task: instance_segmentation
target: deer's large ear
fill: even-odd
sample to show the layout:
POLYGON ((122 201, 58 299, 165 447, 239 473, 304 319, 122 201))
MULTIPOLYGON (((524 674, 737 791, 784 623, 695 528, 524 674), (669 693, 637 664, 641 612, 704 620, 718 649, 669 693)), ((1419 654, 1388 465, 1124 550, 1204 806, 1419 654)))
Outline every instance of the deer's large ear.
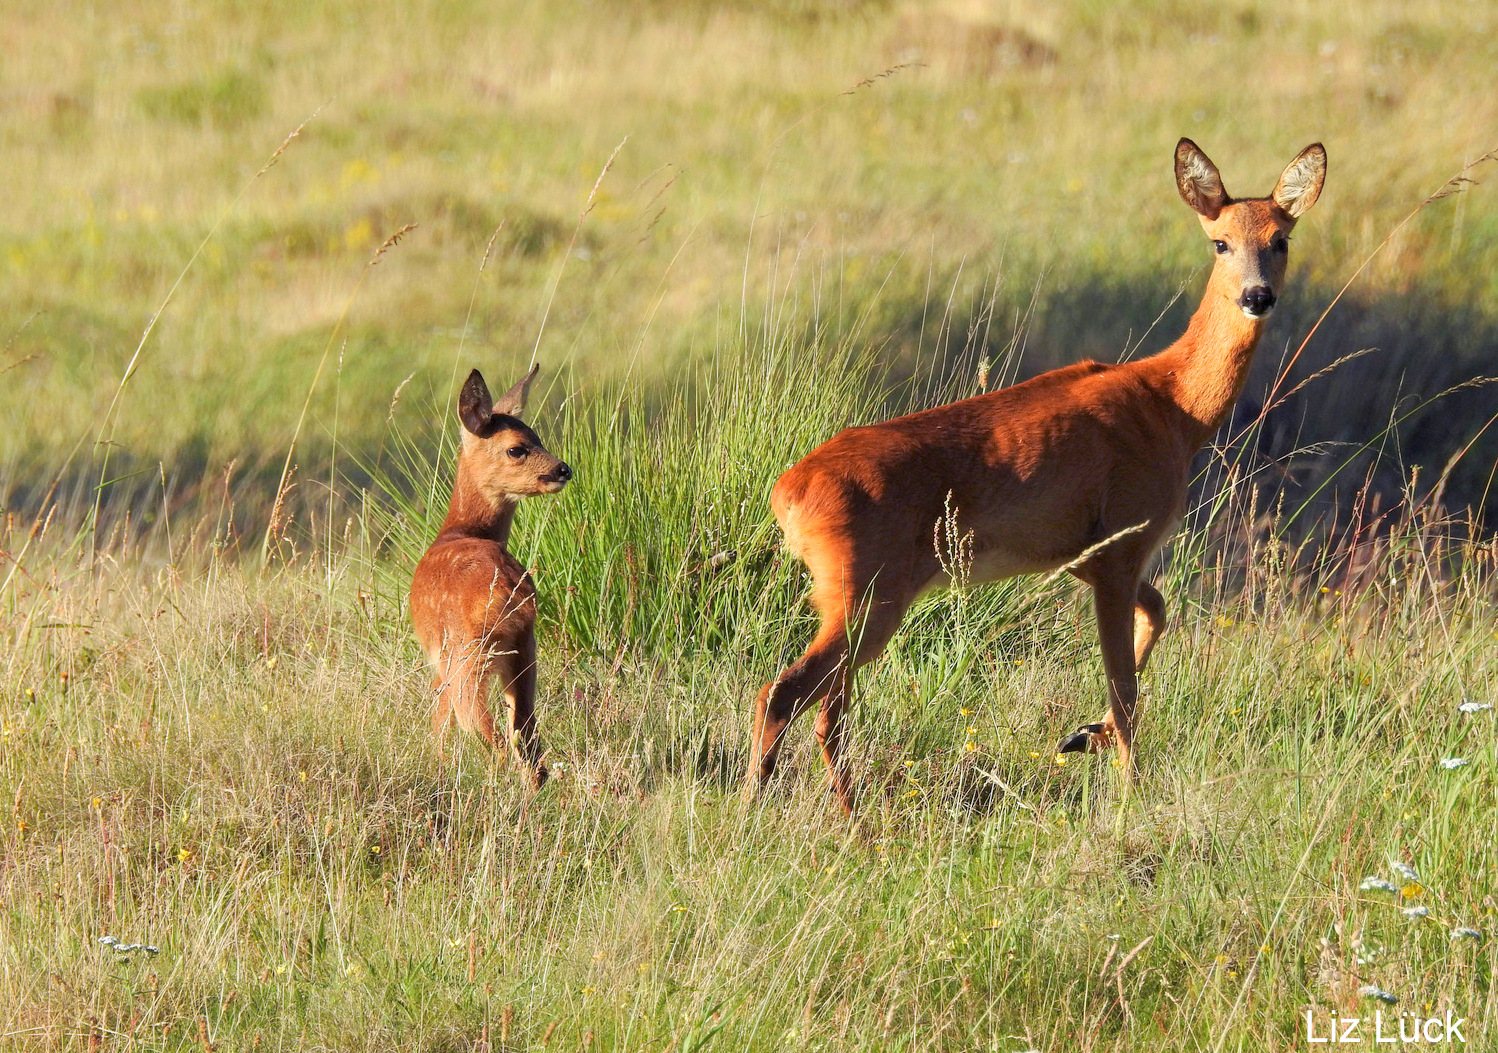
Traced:
POLYGON ((1197 145, 1188 138, 1182 138, 1177 145, 1175 156, 1175 176, 1181 197, 1194 210, 1209 221, 1216 220, 1228 198, 1217 167, 1197 145))
POLYGON ((518 417, 523 413, 526 403, 529 389, 539 370, 539 364, 534 364, 526 375, 494 403, 493 411, 518 417))
POLYGON ((494 408, 489 390, 479 370, 474 369, 469 375, 463 386, 459 397, 458 414, 466 430, 479 437, 484 437, 488 431, 494 408))
POLYGON ((1273 201, 1293 218, 1298 218, 1316 202, 1323 187, 1327 168, 1327 159, 1324 147, 1319 143, 1314 143, 1303 150, 1283 172, 1272 194, 1273 201))

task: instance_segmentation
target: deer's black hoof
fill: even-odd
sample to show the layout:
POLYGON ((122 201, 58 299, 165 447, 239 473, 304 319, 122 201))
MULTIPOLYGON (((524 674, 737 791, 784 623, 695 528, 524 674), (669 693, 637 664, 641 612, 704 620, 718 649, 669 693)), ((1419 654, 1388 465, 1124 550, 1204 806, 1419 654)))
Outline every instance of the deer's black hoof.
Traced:
POLYGON ((1057 752, 1061 753, 1078 752, 1088 752, 1092 751, 1095 738, 1105 736, 1105 726, 1101 723, 1093 723, 1078 728, 1076 732, 1064 739, 1059 746, 1057 752))

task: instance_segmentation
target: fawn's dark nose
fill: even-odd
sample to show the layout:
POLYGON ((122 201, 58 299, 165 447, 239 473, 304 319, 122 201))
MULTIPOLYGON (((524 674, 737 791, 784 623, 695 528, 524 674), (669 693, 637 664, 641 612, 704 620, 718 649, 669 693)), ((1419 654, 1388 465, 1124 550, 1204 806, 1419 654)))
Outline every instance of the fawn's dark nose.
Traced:
POLYGON ((556 468, 554 474, 557 480, 564 483, 568 481, 572 478, 573 472, 569 465, 564 462, 560 462, 556 468))
POLYGON ((1275 304, 1276 298, 1272 290, 1265 286, 1257 286, 1246 290, 1242 293, 1239 303, 1244 312, 1252 317, 1264 317, 1271 311, 1275 304))

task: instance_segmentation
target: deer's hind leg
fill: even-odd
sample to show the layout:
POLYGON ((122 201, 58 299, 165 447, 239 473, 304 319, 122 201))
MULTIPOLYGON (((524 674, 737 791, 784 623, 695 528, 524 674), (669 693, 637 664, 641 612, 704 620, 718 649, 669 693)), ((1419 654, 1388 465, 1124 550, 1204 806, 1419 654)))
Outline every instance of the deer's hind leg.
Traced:
POLYGON ((845 673, 849 647, 846 633, 841 625, 825 622, 802 656, 782 671, 779 676, 762 688, 757 696, 749 766, 745 787, 745 799, 752 799, 766 780, 773 774, 784 735, 790 723, 810 706, 817 703, 832 689, 834 680, 843 680, 843 695, 846 691, 845 673))
POLYGON ((820 702, 815 731, 828 769, 832 789, 845 810, 851 812, 854 802, 852 780, 843 754, 844 740, 843 724, 851 681, 857 669, 879 655, 899 626, 912 597, 880 588, 875 573, 859 574, 841 562, 813 560, 807 560, 815 583, 812 600, 820 615, 820 629, 804 654, 761 690, 757 699, 749 768, 745 786, 745 799, 752 799, 773 772, 787 727, 797 716, 820 702), (828 578, 839 583, 829 587, 828 578))
POLYGON ((872 602, 859 627, 855 625, 850 657, 844 661, 822 701, 815 723, 815 730, 829 774, 831 788, 846 812, 851 814, 855 804, 855 791, 844 753, 844 724, 852 682, 858 669, 878 657, 898 629, 910 600, 888 598, 872 602))
POLYGON ((491 662, 479 640, 457 645, 447 652, 440 661, 434 682, 438 695, 433 717, 433 730, 440 744, 450 721, 454 718, 464 732, 476 732, 491 748, 495 747, 493 721, 486 698, 491 662))
POLYGON ((539 789, 549 777, 538 736, 535 712, 535 695, 537 674, 534 632, 529 627, 493 653, 491 669, 506 700, 508 713, 508 737, 510 744, 529 771, 532 788, 539 789))
POLYGON ((432 679, 431 690, 435 699, 435 703, 431 718, 432 732, 441 753, 447 726, 452 717, 452 705, 450 696, 444 689, 445 680, 443 674, 437 672, 432 679))

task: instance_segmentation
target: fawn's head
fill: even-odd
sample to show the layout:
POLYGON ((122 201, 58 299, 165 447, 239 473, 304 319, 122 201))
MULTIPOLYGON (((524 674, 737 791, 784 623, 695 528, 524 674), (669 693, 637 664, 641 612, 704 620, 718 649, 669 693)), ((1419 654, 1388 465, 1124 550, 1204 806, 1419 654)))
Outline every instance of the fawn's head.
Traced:
POLYGON ((531 370, 497 401, 492 399, 483 377, 477 369, 471 372, 460 392, 458 414, 464 428, 460 464, 483 490, 495 498, 516 498, 560 491, 573 476, 570 467, 548 451, 534 431, 519 418, 525 407, 528 390, 538 371, 539 366, 532 366, 531 370))
POLYGON ((1306 147, 1283 172, 1270 197, 1235 200, 1226 194, 1218 168, 1191 139, 1181 138, 1176 150, 1175 173, 1179 192, 1188 205, 1196 211, 1217 255, 1210 284, 1231 300, 1252 320, 1263 320, 1272 311, 1284 276, 1288 257, 1289 235, 1298 218, 1316 202, 1324 183, 1327 162, 1324 148, 1319 142, 1306 147))

